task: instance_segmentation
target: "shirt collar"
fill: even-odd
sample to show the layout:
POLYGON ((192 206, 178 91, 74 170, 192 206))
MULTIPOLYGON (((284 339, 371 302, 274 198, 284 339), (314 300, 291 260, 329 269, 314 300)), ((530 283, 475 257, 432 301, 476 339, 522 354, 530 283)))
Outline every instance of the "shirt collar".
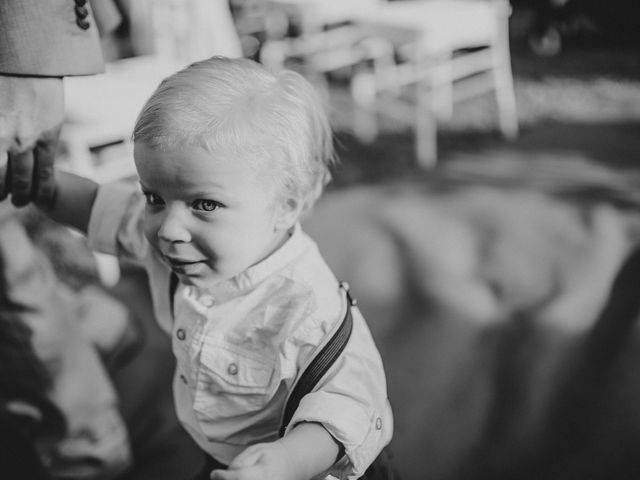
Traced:
POLYGON ((218 283, 209 287, 206 291, 194 291, 196 297, 213 297, 216 303, 226 301, 252 289, 256 285, 260 283, 284 267, 300 255, 310 247, 311 243, 310 238, 303 232, 299 223, 296 223, 293 228, 288 239, 274 252, 266 258, 235 276, 227 280, 218 283))

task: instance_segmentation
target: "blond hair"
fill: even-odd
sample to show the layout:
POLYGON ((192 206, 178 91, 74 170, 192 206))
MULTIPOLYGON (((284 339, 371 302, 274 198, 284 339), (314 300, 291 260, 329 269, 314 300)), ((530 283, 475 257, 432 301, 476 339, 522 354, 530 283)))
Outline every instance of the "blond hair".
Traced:
POLYGON ((307 209, 313 205, 330 179, 330 168, 335 161, 332 134, 325 107, 312 85, 300 75, 288 70, 272 73, 261 65, 249 59, 239 58, 212 57, 195 63, 165 79, 147 101, 134 126, 133 141, 144 143, 151 148, 201 147, 211 152, 215 151, 250 159, 261 172, 274 181, 275 186, 282 195, 291 195, 305 203, 307 209))

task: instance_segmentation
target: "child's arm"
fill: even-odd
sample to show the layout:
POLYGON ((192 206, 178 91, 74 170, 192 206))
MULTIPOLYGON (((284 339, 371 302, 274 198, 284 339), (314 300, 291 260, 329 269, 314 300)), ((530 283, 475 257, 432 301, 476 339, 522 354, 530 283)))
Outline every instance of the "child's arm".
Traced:
POLYGON ((88 227, 91 212, 96 196, 98 188, 98 184, 86 178, 69 173, 56 171, 56 192, 52 203, 45 211, 52 219, 69 226, 77 229, 86 234, 88 227))
POLYGON ((285 437, 273 442, 254 445, 248 448, 235 458, 231 463, 228 470, 218 470, 210 477, 214 480, 263 480, 267 479, 290 480, 308 480, 326 470, 336 462, 339 451, 339 445, 321 424, 315 423, 303 422, 296 425, 285 437))

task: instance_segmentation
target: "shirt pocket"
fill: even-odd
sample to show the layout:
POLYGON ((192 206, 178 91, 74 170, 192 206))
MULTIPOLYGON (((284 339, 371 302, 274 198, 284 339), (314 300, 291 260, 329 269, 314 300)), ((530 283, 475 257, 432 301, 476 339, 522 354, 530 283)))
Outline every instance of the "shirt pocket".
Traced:
POLYGON ((194 397, 194 410, 199 414, 211 420, 241 416, 261 409, 269 402, 271 395, 270 387, 275 368, 274 362, 266 358, 261 358, 253 353, 230 347, 217 345, 203 350, 200 364, 197 374, 196 389, 194 397))

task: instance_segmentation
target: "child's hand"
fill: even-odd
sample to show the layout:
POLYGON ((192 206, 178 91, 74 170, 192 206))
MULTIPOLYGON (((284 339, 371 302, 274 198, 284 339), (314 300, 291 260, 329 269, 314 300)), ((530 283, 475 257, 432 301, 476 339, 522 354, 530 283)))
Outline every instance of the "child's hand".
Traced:
POLYGON ((211 480, 308 480, 325 471, 334 463, 339 452, 339 445, 321 424, 301 422, 283 437, 274 442, 257 444, 249 447, 236 457, 231 463, 228 470, 215 470, 211 475, 211 480))
POLYGON ((288 453, 281 442, 276 442, 257 444, 247 448, 233 460, 229 466, 228 470, 214 470, 210 477, 213 480, 309 480, 301 478, 296 473, 294 459, 288 458, 288 453))

